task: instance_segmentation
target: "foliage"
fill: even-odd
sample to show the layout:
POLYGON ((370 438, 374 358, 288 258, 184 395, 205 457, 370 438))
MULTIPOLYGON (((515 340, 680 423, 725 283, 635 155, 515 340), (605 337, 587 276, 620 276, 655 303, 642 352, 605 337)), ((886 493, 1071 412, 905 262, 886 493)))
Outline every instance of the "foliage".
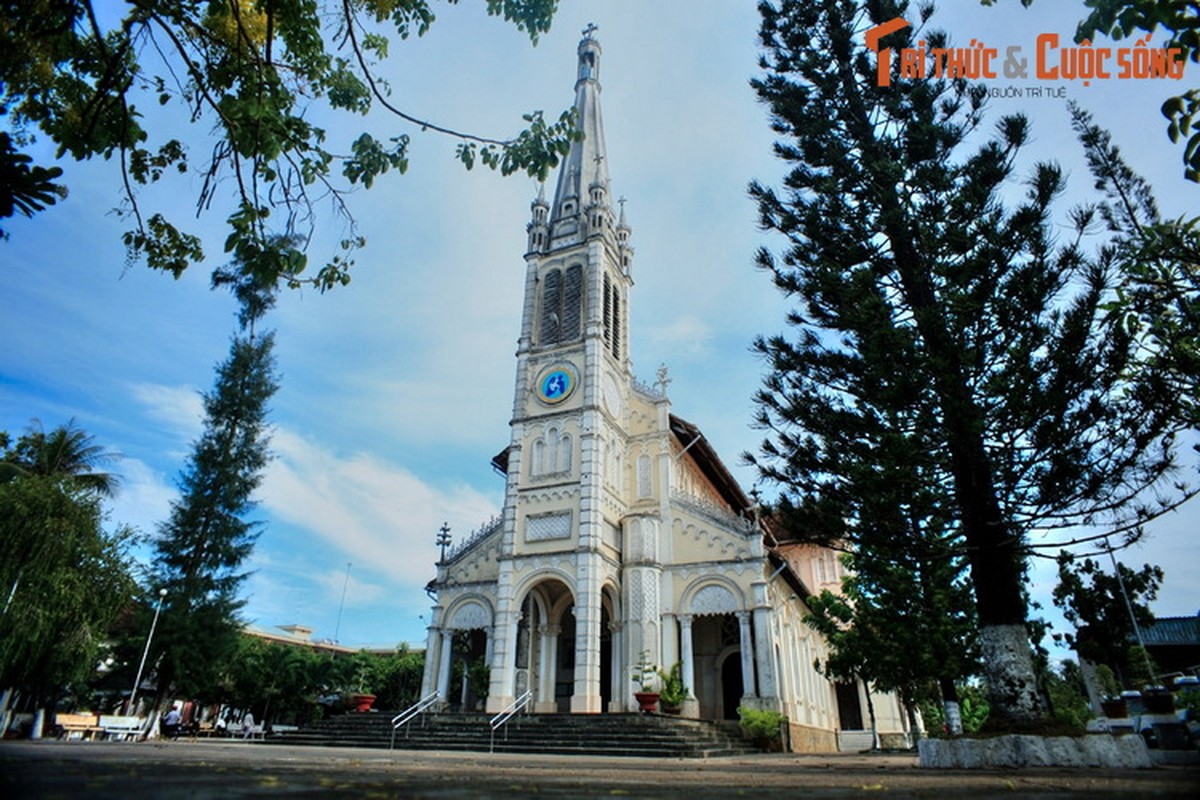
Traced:
POLYGON ((0 612, 0 686, 16 688, 32 697, 37 704, 53 704, 61 692, 93 675, 108 627, 127 603, 134 586, 130 550, 135 537, 128 527, 109 533, 103 529, 104 516, 96 492, 81 486, 69 475, 25 475, 0 484, 0 553, 0 584, 3 588, 3 606, 0 612))
MULTIPOLYGON (((204 257, 201 239, 144 202, 148 188, 172 178, 199 186, 196 208, 226 207, 229 232, 224 249, 248 269, 247 251, 268 254, 270 284, 310 284, 324 290, 349 282, 351 263, 344 254, 333 255, 315 274, 305 273, 305 231, 311 231, 319 202, 328 202, 351 228, 340 247, 348 251, 362 245, 345 198, 358 184, 368 188, 387 171, 405 172, 409 159, 408 131, 367 131, 333 142, 321 119, 367 115, 380 108, 407 130, 434 131, 461 141, 459 156, 469 167, 477 160, 506 174, 522 170, 543 178, 578 136, 568 113, 550 125, 538 111, 526 116, 527 129, 510 139, 490 139, 456 131, 414 117, 397 106, 379 66, 389 55, 389 36, 425 35, 434 20, 431 0, 133 0, 99 5, 91 0, 26 0, 8 6, 0 31, 0 113, 7 129, 0 144, 0 219, 15 212, 33 214, 63 194, 58 167, 31 166, 29 154, 21 152, 42 135, 56 146, 58 158, 116 160, 124 201, 119 213, 132 225, 123 236, 130 260, 143 259, 151 267, 177 276, 204 257), (181 117, 209 132, 207 164, 174 135, 181 117)), ((549 27, 558 0, 486 0, 487 14, 500 16, 528 34, 533 44, 549 27)))
POLYGON ((1076 662, 1068 660, 1060 662, 1059 670, 1049 670, 1046 677, 1045 686, 1054 718, 1083 732, 1087 723, 1093 716, 1081 670, 1076 662))
POLYGON ((781 736, 781 729, 788 721, 786 716, 772 709, 759 709, 740 705, 737 710, 740 725, 745 737, 757 743, 765 749, 773 741, 778 740, 781 736))
POLYGON ((633 667, 631 679, 639 685, 641 692, 648 693, 654 691, 655 682, 659 673, 658 667, 650 661, 650 650, 641 650, 638 660, 633 667))
MULTIPOLYGON (((60 167, 44 167, 32 165, 32 158, 16 150, 8 133, 0 131, 0 220, 19 214, 29 217, 66 197, 66 188, 52 182, 63 175, 60 167)), ((0 239, 8 239, 8 234, 0 227, 0 239)))
MULTIPOLYGON (((409 707, 419 699, 424 669, 424 651, 411 651, 407 645, 401 645, 394 654, 380 657, 381 663, 373 689, 377 697, 376 708, 399 710, 409 707)), ((487 686, 482 687, 483 696, 486 696, 487 686)))
POLYGON ((1134 660, 1130 660, 1130 643, 1135 640, 1134 622, 1144 628, 1155 620, 1148 604, 1155 600, 1164 575, 1161 568, 1147 564, 1137 571, 1116 562, 1118 574, 1106 572, 1100 563, 1089 558, 1078 560, 1065 551, 1058 558, 1058 583, 1053 592, 1054 605, 1062 609, 1065 619, 1075 627, 1075 633, 1055 634, 1055 640, 1073 648, 1081 657, 1094 663, 1107 665, 1114 671, 1120 684, 1128 688, 1138 688, 1145 683, 1134 678, 1143 672, 1144 658, 1135 654, 1134 660))
POLYGON ((855 553, 844 556, 845 571, 838 595, 827 590, 807 600, 806 622, 821 633, 829 648, 829 656, 817 667, 832 679, 867 681, 877 691, 897 692, 907 706, 947 688, 978 671, 978 655, 971 589, 963 574, 966 563, 947 546, 926 534, 889 540, 860 532, 854 539, 855 553))
MULTIPOLYGON (((977 683, 971 682, 955 686, 964 735, 972 735, 978 733, 989 717, 990 709, 985 688, 977 683)), ((943 708, 930 698, 922 700, 920 705, 927 732, 932 736, 939 736, 948 734, 943 708)))
POLYGON ((1115 674, 1111 668, 1103 663, 1096 666, 1096 680, 1099 689, 1105 697, 1111 698, 1119 696, 1121 692, 1121 688, 1115 674))
MULTIPOLYGON (((1174 415, 1154 389, 1129 378, 1138 350, 1133 338, 1108 321, 1104 306, 1114 293, 1106 265, 1084 253, 1078 239, 1060 235, 1050 211, 1065 182, 1057 165, 1035 164, 1026 180, 1024 197, 1006 201, 1030 127, 1022 115, 1003 116, 986 135, 984 88, 945 78, 878 85, 876 60, 863 43, 866 30, 905 14, 906 1, 782 0, 761 5, 762 76, 753 85, 771 110, 779 157, 791 167, 779 190, 753 184, 762 226, 787 237, 782 253, 760 252, 759 264, 797 305, 787 318, 796 335, 761 337, 756 346, 768 366, 756 421, 768 432, 755 461, 763 477, 782 487, 781 507, 794 531, 822 543, 892 540, 897 553, 929 519, 947 551, 966 557, 975 600, 981 648, 1007 656, 984 658, 994 715, 1031 720, 1041 716, 1033 664, 1020 643, 1027 610, 1022 586, 1028 553, 1118 531, 1135 540, 1145 520, 1185 499, 1175 492, 1160 506, 1142 500, 1174 467, 1174 415), (868 506, 859 490, 894 478, 905 482, 868 506), (907 473, 901 467, 909 454, 918 460, 907 473)), ((919 28, 907 27, 884 37, 881 47, 948 45, 945 34, 924 28, 933 9, 925 6, 919 28)))
POLYGON ((1200 688, 1190 687, 1175 694, 1175 704, 1177 709, 1181 711, 1186 711, 1187 716, 1187 720, 1192 721, 1200 720, 1200 688))
POLYGON ((263 724, 285 720, 295 724, 301 724, 320 718, 320 707, 318 701, 323 693, 329 657, 306 648, 270 642, 245 634, 238 636, 229 659, 223 666, 218 699, 236 708, 250 709, 263 724))
MULTIPOLYGON (((491 670, 482 654, 471 661, 466 657, 454 660, 452 670, 452 686, 461 687, 465 671, 468 688, 468 706, 472 701, 476 702, 485 701, 490 691, 490 678, 491 670)), ((420 698, 414 696, 410 702, 396 708, 403 708, 420 698)), ((421 676, 416 676, 419 682, 421 676)))
POLYGON ((1121 279, 1116 298, 1106 306, 1119 325, 1137 342, 1143 353, 1137 365, 1141 384, 1154 387, 1162 407, 1175 415, 1180 426, 1200 430, 1200 218, 1165 221, 1160 216, 1149 184, 1129 168, 1108 132, 1097 127, 1088 113, 1071 104, 1073 125, 1084 146, 1089 168, 1104 200, 1076 212, 1085 223, 1097 215, 1112 235, 1100 257, 1118 271, 1121 279))
POLYGON ((116 460, 119 456, 103 449, 94 439, 71 420, 47 433, 36 419, 28 431, 0 456, 0 483, 24 476, 68 476, 75 485, 109 497, 114 495, 120 483, 119 477, 112 473, 98 471, 98 467, 116 460))
POLYGON ((684 684, 682 673, 682 666, 681 662, 676 662, 668 671, 658 670, 658 675, 661 681, 660 702, 663 707, 680 707, 689 695, 689 690, 684 684))
POLYGON ((154 645, 155 663, 161 658, 158 679, 160 694, 171 688, 178 694, 196 696, 215 685, 221 667, 236 646, 240 624, 235 615, 244 602, 236 594, 246 575, 239 569, 252 550, 257 534, 255 523, 245 519, 255 507, 252 498, 269 458, 267 404, 277 388, 272 352, 273 334, 256 332, 255 324, 271 305, 273 294, 250 278, 231 279, 233 288, 240 300, 242 333, 233 340, 228 359, 218 366, 215 389, 203 397, 206 415, 203 431, 179 479, 180 498, 172 503, 170 516, 160 527, 155 544, 153 591, 163 587, 167 593, 154 645))
MULTIPOLYGON (((1200 65, 1200 12, 1195 3, 1167 2, 1160 0, 1083 0, 1089 11, 1087 17, 1079 23, 1075 38, 1076 42, 1095 42, 1098 33, 1119 41, 1145 32, 1147 42, 1160 27, 1170 36, 1161 46, 1168 49, 1178 48, 1183 59, 1200 65)), ((1200 90, 1192 89, 1163 103, 1161 110, 1168 123, 1168 136, 1174 144, 1186 137, 1183 159, 1186 179, 1200 183, 1200 127, 1197 123, 1200 112, 1200 90)), ((981 0, 982 5, 994 5, 997 0, 981 0)), ((1034 0, 1021 0, 1023 6, 1030 7, 1034 0)))
POLYGON ((382 655, 361 651, 351 654, 330 654, 305 647, 269 642, 243 633, 238 639, 234 652, 225 666, 215 698, 236 708, 251 709, 259 720, 269 723, 305 724, 321 717, 324 707, 333 702, 338 710, 349 709, 349 699, 352 694, 368 693, 377 695, 376 708, 397 709, 409 706, 419 693, 424 661, 423 654, 401 646, 394 654, 382 655))

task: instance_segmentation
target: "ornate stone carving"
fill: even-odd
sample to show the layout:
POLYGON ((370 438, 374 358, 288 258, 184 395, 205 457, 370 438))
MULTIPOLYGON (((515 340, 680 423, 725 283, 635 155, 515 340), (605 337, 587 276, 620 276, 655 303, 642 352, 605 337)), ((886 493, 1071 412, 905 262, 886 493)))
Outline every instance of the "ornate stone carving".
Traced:
POLYGON ((572 517, 570 512, 557 513, 535 516, 531 516, 526 520, 525 541, 544 541, 570 538, 572 531, 572 517))
POLYGON ((491 627, 491 612, 478 602, 467 602, 458 608, 454 613, 450 622, 446 627, 455 630, 468 630, 485 629, 491 627))
POLYGON ((703 587, 693 596, 690 605, 690 613, 697 616, 733 613, 740 610, 734 595, 725 587, 713 584, 703 587))

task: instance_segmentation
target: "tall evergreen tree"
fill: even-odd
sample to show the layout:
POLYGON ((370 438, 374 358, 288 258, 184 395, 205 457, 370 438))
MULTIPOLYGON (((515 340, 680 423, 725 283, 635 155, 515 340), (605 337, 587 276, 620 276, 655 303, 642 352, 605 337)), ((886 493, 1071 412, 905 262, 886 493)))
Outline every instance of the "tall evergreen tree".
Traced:
MULTIPOLYGON (((1086 537, 1083 524, 1139 535, 1141 522, 1153 512, 1140 499, 1172 469, 1171 412, 1148 387, 1122 381, 1136 349, 1126 332, 1103 323, 1111 276, 1072 241, 1060 243, 1049 214, 1064 177, 1052 163, 1034 166, 1023 197, 1009 203, 1004 196, 1029 128, 1020 114, 1001 118, 990 138, 983 135, 985 89, 951 77, 900 78, 901 57, 891 52, 891 85, 880 85, 877 56, 865 45, 869 34, 881 51, 926 43, 925 52, 948 45, 944 34, 896 24, 909 7, 898 0, 784 0, 761 3, 762 77, 753 82, 782 138, 775 152, 791 166, 781 191, 753 184, 763 227, 786 235, 788 244, 778 257, 764 250, 759 263, 799 305, 788 317, 798 336, 764 338, 757 344, 770 369, 758 401, 767 434, 759 466, 782 487, 781 505, 803 531, 811 523, 817 537, 829 536, 829 519, 853 513, 843 532, 874 550, 893 535, 900 551, 916 529, 887 525, 884 540, 867 534, 872 519, 888 513, 885 501, 860 510, 844 498, 862 488, 855 476, 888 471, 896 444, 909 436, 925 466, 917 473, 929 512, 948 515, 954 548, 967 559, 993 720, 1023 723, 1043 716, 1029 642, 1023 586, 1028 549, 1086 537)), ((917 24, 925 26, 934 9, 923 4, 917 24)))
POLYGON ((239 624, 236 613, 244 603, 237 593, 247 574, 241 569, 257 538, 256 524, 248 518, 254 507, 253 496, 269 460, 268 402, 277 388, 272 351, 274 334, 257 331, 257 324, 274 303, 274 293, 240 272, 219 271, 213 283, 230 286, 239 300, 239 333, 233 340, 228 359, 218 366, 214 390, 204 395, 205 425, 179 478, 180 498, 172 504, 170 516, 160 527, 155 545, 153 594, 161 587, 167 591, 154 641, 159 691, 196 696, 216 686, 222 665, 236 646, 239 624))

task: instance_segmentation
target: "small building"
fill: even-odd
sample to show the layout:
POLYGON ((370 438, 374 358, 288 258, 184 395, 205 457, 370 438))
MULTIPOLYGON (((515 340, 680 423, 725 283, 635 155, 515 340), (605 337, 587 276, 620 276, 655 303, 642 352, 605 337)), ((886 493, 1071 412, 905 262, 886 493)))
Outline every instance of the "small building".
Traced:
MULTIPOLYGON (((437 595, 428 636, 422 695, 437 691, 446 701, 474 705, 469 681, 451 686, 456 662, 486 667, 486 711, 498 712, 527 694, 533 712, 600 714, 636 711, 634 672, 640 660, 668 669, 678 662, 689 694, 682 714, 702 719, 736 719, 739 706, 779 710, 788 717, 793 750, 822 751, 871 746, 863 685, 835 685, 813 666, 827 654, 824 639, 803 622, 809 593, 840 585, 836 554, 818 547, 779 544, 698 426, 673 412, 665 367, 651 386, 634 379, 631 354, 636 332, 629 329, 634 250, 624 207, 614 208, 600 104, 601 48, 590 27, 579 45, 574 107, 583 138, 573 144, 560 169, 552 203, 541 193, 531 205, 510 442, 492 462, 507 478, 503 512, 441 558, 429 589, 437 595)), ((878 730, 893 743, 906 735, 905 715, 894 695, 872 697, 878 730)))

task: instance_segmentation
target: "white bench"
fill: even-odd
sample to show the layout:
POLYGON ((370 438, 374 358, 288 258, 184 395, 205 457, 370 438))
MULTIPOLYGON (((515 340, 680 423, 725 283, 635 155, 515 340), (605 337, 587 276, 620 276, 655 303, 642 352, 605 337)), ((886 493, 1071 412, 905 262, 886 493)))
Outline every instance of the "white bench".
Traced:
POLYGON ((123 741, 130 738, 137 739, 143 735, 146 721, 143 717, 137 717, 110 715, 100 715, 98 724, 107 739, 123 741))

